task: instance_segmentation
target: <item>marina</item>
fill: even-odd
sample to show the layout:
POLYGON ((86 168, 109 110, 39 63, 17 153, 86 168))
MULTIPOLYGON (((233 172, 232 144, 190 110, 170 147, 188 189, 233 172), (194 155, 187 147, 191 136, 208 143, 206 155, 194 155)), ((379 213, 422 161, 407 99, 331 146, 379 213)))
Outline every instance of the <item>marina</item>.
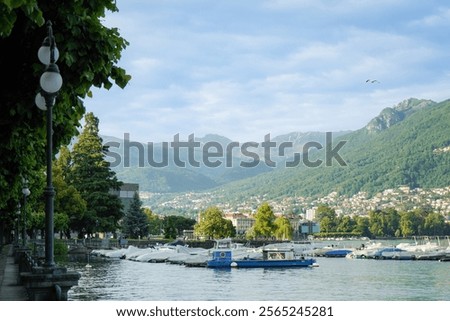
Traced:
POLYGON ((92 256, 90 260, 91 268, 86 268, 86 258, 78 256, 65 263, 67 268, 82 273, 78 286, 72 288, 69 293, 69 300, 82 301, 104 300, 135 301, 145 300, 158 301, 190 301, 194 300, 245 301, 251 300, 288 301, 367 301, 375 300, 386 301, 447 301, 450 296, 450 267, 447 262, 414 260, 410 261, 396 260, 373 260, 367 259, 357 260, 342 258, 316 257, 319 268, 302 268, 212 269, 201 267, 188 267, 184 265, 165 263, 146 263, 124 259, 92 256))
POLYGON ((253 247, 239 243, 232 243, 230 239, 217 240, 215 247, 210 249, 194 248, 179 244, 175 245, 167 244, 143 248, 133 246, 117 249, 93 250, 89 255, 151 263, 168 263, 185 265, 189 267, 207 267, 209 262, 210 267, 224 265, 230 268, 233 262, 240 261, 240 267, 249 266, 256 261, 266 260, 270 257, 269 251, 274 258, 277 254, 279 259, 296 259, 298 266, 313 266, 312 257, 320 257, 357 259, 406 260, 430 260, 446 262, 450 261, 450 241, 448 237, 442 240, 438 238, 434 239, 425 238, 419 239, 415 238, 407 241, 367 241, 363 243, 359 241, 336 241, 294 242, 272 243, 258 247, 253 247), (299 262, 309 257, 309 261, 304 263, 299 262))
POLYGON ((438 238, 432 240, 428 238, 424 238, 418 241, 415 237, 412 242, 402 242, 396 245, 384 244, 380 242, 372 242, 351 251, 345 257, 353 259, 382 259, 405 260, 435 260, 445 262, 450 260, 450 242, 448 236, 443 242, 438 238))
MULTIPOLYGON (((392 301, 446 301, 450 296, 450 267, 448 261, 441 260, 404 259, 387 259, 390 252, 392 258, 403 251, 382 251, 384 259, 351 259, 347 257, 324 256, 324 249, 352 249, 352 253, 359 253, 363 243, 366 250, 375 250, 375 248, 399 248, 404 249, 417 243, 425 248, 426 240, 387 240, 375 242, 368 240, 361 244, 361 240, 325 240, 308 243, 302 242, 292 242, 269 244, 259 247, 250 247, 243 244, 233 243, 232 253, 239 259, 246 257, 261 260, 263 249, 290 249, 307 258, 314 258, 319 268, 205 268, 208 260, 212 258, 214 248, 208 249, 189 247, 181 245, 162 245, 146 248, 140 248, 129 246, 127 248, 92 251, 91 255, 74 255, 65 264, 68 269, 78 271, 81 275, 78 286, 72 288, 68 294, 70 300, 82 301, 103 300, 120 300, 124 301, 149 300, 189 301, 194 300, 252 300, 351 301, 369 301, 373 300, 392 301)), ((440 246, 446 249, 446 240, 441 240, 440 246)), ((430 240, 430 247, 434 242, 430 240)))

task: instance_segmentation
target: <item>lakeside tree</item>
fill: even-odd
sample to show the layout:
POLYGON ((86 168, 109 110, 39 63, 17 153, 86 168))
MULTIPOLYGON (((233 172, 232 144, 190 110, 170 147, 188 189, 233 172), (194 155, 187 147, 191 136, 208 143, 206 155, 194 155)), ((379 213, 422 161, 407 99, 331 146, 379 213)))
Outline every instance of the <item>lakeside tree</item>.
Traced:
POLYGON ((70 237, 69 222, 69 218, 67 214, 63 213, 55 212, 54 219, 54 231, 59 233, 60 234, 60 238, 62 239, 64 235, 65 235, 70 237))
POLYGON ((341 233, 354 232, 354 231, 356 227, 356 222, 349 216, 342 216, 344 217, 339 217, 337 220, 337 224, 336 231, 341 233))
POLYGON ((369 211, 369 222, 370 220, 369 230, 372 236, 394 236, 400 234, 400 216, 398 212, 393 208, 385 208, 387 209, 369 211))
MULTIPOLYGON (((117 12, 116 0, 74 1, 18 0, 16 1, 0 1, 0 59, 0 70, 9 78, 0 85, 0 100, 2 104, 0 111, 0 123, 2 130, 0 137, 0 208, 3 223, 14 219, 16 205, 20 198, 21 184, 21 176, 26 177, 32 182, 37 181, 45 165, 46 126, 45 113, 34 106, 34 99, 39 86, 39 78, 45 69, 37 58, 37 52, 47 34, 45 20, 52 20, 53 30, 60 56, 57 62, 63 79, 63 85, 58 94, 53 112, 53 125, 54 155, 61 145, 67 145, 72 137, 76 135, 85 111, 82 99, 92 95, 91 86, 109 89, 114 83, 123 88, 131 77, 117 65, 122 51, 129 43, 119 35, 118 28, 107 28, 102 24, 107 11, 117 12)), ((39 188, 29 186, 34 192, 39 188)))
POLYGON ((276 219, 272 209, 268 203, 264 201, 258 209, 254 217, 255 218, 255 222, 252 229, 250 236, 257 238, 263 237, 264 238, 269 238, 274 235, 275 227, 274 223, 276 219))
POLYGON ((386 236, 384 231, 385 231, 383 219, 381 211, 370 211, 369 214, 369 223, 370 221, 369 230, 372 236, 386 236))
POLYGON ((181 236, 182 235, 184 230, 193 230, 196 223, 197 222, 193 219, 182 216, 176 215, 169 215, 164 218, 164 221, 169 220, 171 221, 177 232, 177 236, 181 236))
POLYGON ((235 236, 236 232, 234 227, 231 221, 224 218, 223 213, 219 208, 215 207, 209 207, 204 211, 200 213, 200 218, 199 222, 194 227, 194 233, 199 236, 205 236, 209 238, 217 239, 218 238, 231 237, 235 236))
POLYGON ((356 235, 368 237, 370 236, 369 225, 370 225, 369 218, 365 216, 358 216, 353 220, 355 221, 355 225, 353 231, 356 235))
POLYGON ((394 236, 399 234, 399 226, 400 216, 398 212, 395 208, 387 208, 382 211, 384 215, 383 219, 385 227, 384 232, 385 234, 390 236, 394 236))
POLYGON ((118 227, 119 220, 123 217, 122 204, 118 196, 111 192, 120 190, 122 182, 118 181, 115 173, 111 169, 108 162, 105 159, 108 148, 102 145, 102 140, 99 134, 99 119, 92 113, 87 113, 85 117, 85 125, 74 146, 71 154, 72 160, 72 164, 70 174, 70 181, 81 194, 82 198, 86 201, 86 210, 84 215, 79 223, 78 230, 79 234, 91 234, 94 232, 115 232, 118 227))
POLYGON ((142 207, 142 202, 139 197, 139 193, 135 192, 132 199, 128 210, 124 217, 122 227, 122 231, 127 237, 136 239, 148 236, 149 227, 149 223, 148 218, 144 211, 142 207))
POLYGON ((446 226, 444 217, 441 215, 437 213, 429 213, 426 217, 424 221, 424 226, 423 230, 426 235, 445 235, 446 226))
POLYGON ((56 213, 64 214, 68 217, 67 225, 56 225, 55 221, 55 228, 59 228, 59 231, 63 231, 67 238, 71 237, 71 231, 78 231, 82 230, 83 218, 87 209, 86 202, 82 197, 80 193, 70 182, 71 162, 71 157, 69 149, 64 145, 60 150, 59 157, 54 161, 53 172, 53 179, 54 187, 56 192, 55 197, 54 209, 56 213))
POLYGON ((415 235, 416 229, 414 225, 413 226, 412 214, 408 212, 401 212, 400 225, 401 236, 406 237, 415 235))
POLYGON ((274 232, 274 236, 279 240, 292 240, 293 238, 293 228, 288 218, 283 216, 275 219, 274 224, 275 228, 274 232))
POLYGON ((370 237, 405 237, 425 235, 446 235, 450 228, 450 224, 445 222, 445 217, 441 214, 432 212, 429 207, 420 208, 409 211, 398 211, 394 208, 387 208, 376 210, 370 210, 365 216, 357 216, 353 218, 349 216, 338 217, 333 209, 327 205, 320 205, 316 213, 316 219, 319 220, 321 233, 325 234, 354 235, 370 237))
POLYGON ((164 234, 164 238, 169 239, 174 239, 176 238, 178 234, 178 230, 176 226, 175 220, 175 216, 166 216, 164 220, 164 230, 163 228, 164 234))
POLYGON ((315 219, 319 222, 320 226, 321 232, 328 233, 333 232, 337 230, 337 216, 335 210, 329 206, 325 204, 320 204, 317 209, 315 215, 315 219))
POLYGON ((324 204, 320 204, 317 208, 316 212, 315 213, 315 219, 320 222, 322 219, 326 217, 330 218, 330 220, 335 221, 336 217, 337 217, 336 213, 334 209, 328 205, 324 204))
POLYGON ((154 214, 150 208, 145 208, 143 209, 145 216, 146 214, 148 222, 149 230, 149 234, 152 235, 161 235, 163 230, 163 219, 161 219, 158 215, 154 214))

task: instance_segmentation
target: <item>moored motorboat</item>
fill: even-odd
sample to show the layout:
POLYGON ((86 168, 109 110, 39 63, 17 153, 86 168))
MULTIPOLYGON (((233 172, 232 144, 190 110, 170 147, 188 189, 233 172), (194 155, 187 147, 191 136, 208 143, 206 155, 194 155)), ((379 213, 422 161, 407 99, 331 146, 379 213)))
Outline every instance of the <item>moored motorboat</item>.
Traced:
POLYGON ((207 255, 203 254, 200 254, 191 256, 190 257, 185 259, 183 263, 186 267, 204 267, 207 265, 208 257, 207 255))
POLYGON ((215 248, 212 252, 212 257, 206 262, 206 266, 210 268, 283 268, 306 267, 310 267, 317 266, 316 260, 312 258, 308 259, 302 256, 296 256, 293 248, 288 248, 284 247, 280 249, 272 248, 262 249, 262 258, 253 258, 249 255, 239 258, 233 257, 233 252, 228 243, 224 242, 218 242, 215 248))
POLYGON ((351 253, 354 251, 350 249, 341 248, 343 249, 332 249, 325 252, 323 254, 324 257, 344 257, 350 253, 351 253))
POLYGON ((341 257, 346 257, 346 256, 354 251, 354 249, 350 248, 342 247, 338 247, 334 245, 328 245, 323 247, 317 248, 313 251, 313 255, 315 256, 322 257, 336 257, 334 258, 341 257))

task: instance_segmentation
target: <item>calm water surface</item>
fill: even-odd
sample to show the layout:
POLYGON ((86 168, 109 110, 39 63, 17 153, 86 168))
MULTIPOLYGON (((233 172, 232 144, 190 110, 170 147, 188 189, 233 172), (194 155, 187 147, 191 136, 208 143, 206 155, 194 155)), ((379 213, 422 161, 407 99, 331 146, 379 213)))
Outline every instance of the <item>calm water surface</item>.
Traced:
POLYGON ((72 288, 69 293, 69 300, 171 301, 176 300, 189 301, 187 300, 202 301, 209 300, 232 301, 301 300, 324 301, 383 300, 393 301, 430 300, 435 301, 450 300, 450 262, 419 261, 369 260, 354 260, 343 258, 316 258, 320 266, 316 268, 278 269, 241 269, 221 270, 202 268, 195 268, 162 263, 145 263, 123 260, 101 259, 97 258, 90 261, 92 268, 85 268, 86 260, 68 263, 67 268, 80 272, 82 276, 77 287, 72 288))

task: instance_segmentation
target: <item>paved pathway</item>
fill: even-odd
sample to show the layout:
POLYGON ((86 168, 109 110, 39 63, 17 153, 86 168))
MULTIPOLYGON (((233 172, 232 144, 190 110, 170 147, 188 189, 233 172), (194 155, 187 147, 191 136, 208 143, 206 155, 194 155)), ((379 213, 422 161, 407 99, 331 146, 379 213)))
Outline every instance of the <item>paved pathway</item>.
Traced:
POLYGON ((13 245, 6 245, 1 249, 0 256, 0 301, 24 301, 28 300, 28 298, 25 287, 21 285, 17 285, 18 265, 14 263, 13 249, 13 245))

